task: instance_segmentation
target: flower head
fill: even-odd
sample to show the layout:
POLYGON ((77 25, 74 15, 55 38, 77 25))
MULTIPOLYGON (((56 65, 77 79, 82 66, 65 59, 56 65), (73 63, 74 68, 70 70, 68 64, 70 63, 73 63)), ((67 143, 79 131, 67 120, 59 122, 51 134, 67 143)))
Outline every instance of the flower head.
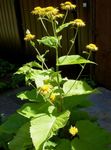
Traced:
POLYGON ((40 87, 40 92, 41 94, 45 94, 49 93, 52 87, 50 84, 45 84, 47 85, 42 85, 44 86, 40 87))
POLYGON ((41 17, 48 17, 46 18, 51 19, 62 18, 63 16, 64 15, 59 13, 59 9, 56 8, 51 6, 47 6, 49 7, 40 8, 42 7, 35 7, 33 11, 32 10, 32 14, 37 15, 39 15, 41 17))
POLYGON ((53 93, 50 95, 50 101, 53 103, 55 101, 56 95, 57 94, 53 93))
POLYGON ((78 133, 78 128, 77 128, 74 126, 75 127, 71 126, 69 130, 69 133, 74 136, 78 133))
POLYGON ((40 7, 35 7, 33 11, 31 13, 35 15, 44 16, 45 12, 45 9, 40 7))
POLYGON ((74 21, 70 21, 70 24, 75 25, 78 27, 84 27, 85 25, 84 21, 80 19, 75 19, 74 21))
POLYGON ((90 43, 92 44, 86 45, 86 48, 92 51, 97 51, 98 49, 98 47, 94 44, 90 43))
POLYGON ((24 39, 24 40, 29 41, 35 38, 35 35, 32 35, 28 29, 27 29, 25 38, 24 39))
POLYGON ((66 10, 71 10, 76 8, 76 5, 75 5, 68 1, 67 1, 64 3, 59 4, 61 5, 61 9, 66 10))

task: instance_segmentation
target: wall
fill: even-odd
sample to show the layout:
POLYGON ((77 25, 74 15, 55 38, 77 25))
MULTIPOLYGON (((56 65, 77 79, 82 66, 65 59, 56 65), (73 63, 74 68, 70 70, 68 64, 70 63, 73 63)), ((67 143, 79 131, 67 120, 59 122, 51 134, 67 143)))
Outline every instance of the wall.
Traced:
POLYGON ((16 15, 15 8, 14 0, 1 0, 0 3, 0 58, 5 58, 14 62, 18 59, 19 59, 19 56, 23 53, 21 47, 21 41, 18 26, 16 15))
POLYGON ((96 54, 96 56, 95 58, 98 65, 96 66, 95 71, 95 78, 96 80, 99 84, 104 86, 110 89, 111 89, 111 1, 109 0, 106 1, 102 0, 100 1, 96 0, 95 7, 96 5, 96 28, 95 30, 96 42, 99 48, 99 50, 96 54))

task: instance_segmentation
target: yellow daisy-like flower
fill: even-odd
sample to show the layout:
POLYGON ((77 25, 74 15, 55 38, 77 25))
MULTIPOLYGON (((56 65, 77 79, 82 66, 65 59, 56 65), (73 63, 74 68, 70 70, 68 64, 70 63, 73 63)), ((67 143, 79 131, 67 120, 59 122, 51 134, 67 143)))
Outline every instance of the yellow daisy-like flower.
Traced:
POLYGON ((64 14, 59 13, 55 15, 53 15, 51 16, 53 20, 56 20, 58 18, 63 18, 64 14))
POLYGON ((31 13, 35 15, 44 16, 45 14, 45 9, 40 7, 35 7, 33 11, 31 13))
POLYGON ((49 19, 50 19, 54 20, 58 18, 62 18, 63 16, 63 14, 59 13, 59 10, 58 9, 51 6, 47 7, 45 9, 45 16, 49 19))
POLYGON ((61 3, 60 5, 62 10, 71 10, 76 8, 76 5, 75 5, 68 1, 64 2, 66 3, 61 3))
POLYGON ((47 6, 49 7, 40 8, 42 7, 35 7, 33 11, 32 10, 32 14, 41 16, 42 17, 46 17, 50 19, 53 19, 62 17, 62 15, 59 15, 59 10, 58 9, 51 6, 47 6))
POLYGON ((26 31, 26 35, 24 39, 24 40, 29 41, 34 39, 35 37, 35 35, 32 35, 29 30, 26 31))
POLYGON ((92 51, 97 51, 98 49, 98 47, 94 44, 90 43, 92 44, 86 45, 86 48, 92 51))
POLYGON ((50 84, 45 84, 47 85, 42 85, 44 86, 40 87, 40 92, 41 94, 45 94, 49 93, 52 87, 50 84))
POLYGON ((78 128, 77 128, 74 126, 75 127, 71 126, 69 130, 69 133, 74 136, 78 133, 78 128))
POLYGON ((84 21, 81 19, 75 19, 74 21, 70 21, 70 24, 75 25, 78 27, 84 27, 85 25, 84 21))
POLYGON ((51 6, 45 8, 46 15, 54 15, 58 13, 60 11, 58 9, 51 6))
POLYGON ((50 101, 53 103, 55 101, 56 95, 57 94, 53 93, 50 95, 50 101))

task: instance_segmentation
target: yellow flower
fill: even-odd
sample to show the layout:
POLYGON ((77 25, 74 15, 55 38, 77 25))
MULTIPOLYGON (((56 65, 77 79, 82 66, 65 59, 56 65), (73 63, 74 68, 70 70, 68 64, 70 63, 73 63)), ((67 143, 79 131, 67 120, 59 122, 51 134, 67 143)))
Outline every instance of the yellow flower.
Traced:
POLYGON ((78 128, 77 128, 74 126, 75 127, 71 126, 69 130, 69 133, 74 136, 78 133, 78 128))
POLYGON ((54 20, 56 20, 58 18, 63 18, 64 14, 59 13, 51 16, 49 17, 52 18, 54 20))
POLYGON ((24 40, 29 41, 35 38, 35 35, 32 35, 29 30, 26 31, 26 35, 24 39, 24 40))
POLYGON ((57 14, 59 11, 58 9, 51 6, 45 8, 46 15, 49 15, 47 14, 51 15, 50 14, 53 15, 57 14))
POLYGON ((56 95, 57 94, 53 93, 50 95, 50 101, 53 103, 55 101, 56 95))
POLYGON ((44 86, 40 87, 40 90, 41 94, 45 94, 49 93, 50 89, 51 91, 52 86, 49 84, 45 84, 47 85, 42 85, 44 86))
POLYGON ((67 1, 64 3, 59 4, 61 5, 61 9, 66 10, 71 10, 76 8, 76 5, 75 5, 68 1, 67 1))
POLYGON ((63 14, 60 14, 58 9, 51 6, 47 7, 45 9, 45 15, 48 19, 52 19, 53 20, 57 18, 62 18, 63 16, 63 14))
POLYGON ((71 24, 75 25, 79 27, 84 27, 85 25, 84 21, 80 19, 75 19, 74 21, 70 21, 70 25, 71 24))
POLYGON ((40 7, 35 7, 33 11, 31 13, 35 15, 44 16, 45 14, 45 9, 40 7))
MULTIPOLYGON (((41 7, 35 7, 34 10, 32 11, 32 14, 41 16, 41 17, 46 17, 50 19, 52 19, 55 18, 55 15, 57 18, 58 16, 56 16, 56 15, 58 15, 59 10, 58 9, 51 6, 45 7, 44 8, 41 8, 41 7)), ((60 16, 59 17, 60 17, 60 16)))
POLYGON ((86 45, 86 48, 92 51, 97 51, 98 49, 98 47, 94 44, 90 43, 92 44, 86 45))

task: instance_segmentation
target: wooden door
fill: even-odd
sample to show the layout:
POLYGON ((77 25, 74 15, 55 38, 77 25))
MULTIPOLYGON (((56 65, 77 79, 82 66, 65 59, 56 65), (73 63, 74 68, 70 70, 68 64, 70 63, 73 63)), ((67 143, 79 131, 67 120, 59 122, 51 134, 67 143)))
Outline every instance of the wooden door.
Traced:
POLYGON ((98 83, 103 86, 107 88, 111 89, 111 0, 104 1, 104 0, 97 0, 95 1, 96 11, 96 20, 95 18, 96 24, 96 31, 95 29, 96 37, 96 42, 99 48, 99 50, 96 54, 96 61, 98 65, 96 66, 95 71, 95 78, 98 83))

